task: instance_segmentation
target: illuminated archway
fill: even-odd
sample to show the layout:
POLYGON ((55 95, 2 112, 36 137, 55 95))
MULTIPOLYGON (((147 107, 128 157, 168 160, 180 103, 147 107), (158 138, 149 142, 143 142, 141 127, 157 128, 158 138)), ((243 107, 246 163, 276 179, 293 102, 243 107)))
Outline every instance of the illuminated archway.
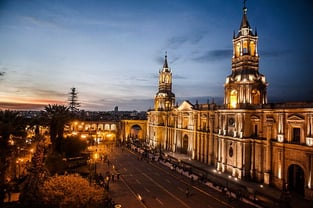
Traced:
POLYGON ((230 107, 232 108, 236 108, 237 102, 237 94, 238 94, 236 90, 232 90, 230 96, 230 107))
POLYGON ((240 48, 241 50, 240 43, 238 43, 236 44, 235 55, 237 57, 239 57, 240 53, 240 48))
POLYGON ((255 54, 256 49, 255 51, 256 48, 255 43, 256 42, 252 41, 250 43, 250 52, 251 56, 255 56, 256 52, 255 54))
POLYGON ((130 137, 134 139, 142 139, 142 128, 137 124, 133 125, 130 129, 130 137))

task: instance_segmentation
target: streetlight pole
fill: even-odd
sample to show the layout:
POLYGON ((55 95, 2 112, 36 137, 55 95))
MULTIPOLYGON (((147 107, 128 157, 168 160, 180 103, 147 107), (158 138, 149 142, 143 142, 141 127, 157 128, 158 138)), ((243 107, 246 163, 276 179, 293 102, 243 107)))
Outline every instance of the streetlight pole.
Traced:
POLYGON ((94 155, 94 171, 95 181, 97 178, 96 165, 96 163, 98 158, 98 154, 97 151, 94 155))

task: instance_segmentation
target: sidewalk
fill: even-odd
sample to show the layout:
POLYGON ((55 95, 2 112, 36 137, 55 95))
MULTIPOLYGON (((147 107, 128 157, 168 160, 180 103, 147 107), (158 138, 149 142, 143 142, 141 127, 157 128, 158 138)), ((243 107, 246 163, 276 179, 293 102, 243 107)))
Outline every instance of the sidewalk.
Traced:
POLYGON ((245 181, 234 177, 228 174, 216 171, 215 167, 209 166, 196 160, 192 160, 188 157, 186 155, 169 152, 162 152, 174 163, 179 162, 184 165, 186 169, 190 168, 190 172, 186 175, 190 177, 191 172, 194 179, 203 180, 204 175, 208 181, 206 184, 213 187, 211 188, 217 188, 224 189, 225 187, 229 190, 235 193, 236 196, 238 194, 243 195, 243 200, 248 200, 249 202, 262 207, 313 207, 313 201, 306 200, 303 196, 300 196, 296 194, 283 194, 291 199, 290 203, 284 204, 278 203, 281 201, 282 191, 279 190, 273 187, 258 183, 245 181))

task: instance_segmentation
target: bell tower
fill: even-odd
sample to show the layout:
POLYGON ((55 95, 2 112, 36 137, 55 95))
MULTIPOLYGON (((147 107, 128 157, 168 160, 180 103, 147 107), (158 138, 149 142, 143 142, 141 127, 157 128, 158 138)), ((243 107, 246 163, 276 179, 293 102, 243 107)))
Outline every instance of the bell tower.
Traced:
POLYGON ((155 96, 154 103, 154 108, 156 111, 171 110, 175 105, 175 95, 172 91, 172 74, 171 70, 168 66, 167 57, 167 52, 166 52, 164 61, 163 68, 159 70, 159 89, 155 96))
POLYGON ((265 79, 265 76, 259 73, 259 67, 258 40, 257 31, 253 32, 248 21, 247 14, 247 9, 244 0, 243 14, 242 19, 238 33, 233 35, 233 41, 232 72, 226 79, 224 87, 225 92, 224 99, 224 104, 229 108, 239 108, 243 105, 252 105, 267 104, 267 88, 268 84, 265 79))

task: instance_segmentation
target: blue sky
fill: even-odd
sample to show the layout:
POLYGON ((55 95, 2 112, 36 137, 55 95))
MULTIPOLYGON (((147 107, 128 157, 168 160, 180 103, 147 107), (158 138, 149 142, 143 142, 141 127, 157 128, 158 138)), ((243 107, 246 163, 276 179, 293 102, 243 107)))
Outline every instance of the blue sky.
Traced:
MULTIPOLYGON (((75 87, 79 93, 78 98, 81 103, 81 109, 90 110, 113 110, 114 106, 119 106, 119 110, 146 110, 153 107, 153 99, 158 89, 158 72, 163 63, 165 51, 168 51, 168 61, 173 73, 173 90, 179 104, 184 98, 191 101, 223 98, 225 77, 231 73, 232 38, 233 32, 239 29, 242 16, 243 1, 239 0, 141 0, 117 0, 111 1, 81 0, 19 0, 0 0, 0 109, 10 108, 43 109, 42 105, 57 103, 66 105, 70 88, 75 87)), ((313 59, 312 55, 313 45, 313 28, 312 19, 313 3, 309 0, 288 1, 280 0, 247 0, 248 19, 252 28, 257 28, 259 39, 258 46, 260 58, 260 72, 265 75, 269 83, 268 92, 268 102, 300 101, 313 100, 313 86, 311 82, 313 75, 313 59)))

